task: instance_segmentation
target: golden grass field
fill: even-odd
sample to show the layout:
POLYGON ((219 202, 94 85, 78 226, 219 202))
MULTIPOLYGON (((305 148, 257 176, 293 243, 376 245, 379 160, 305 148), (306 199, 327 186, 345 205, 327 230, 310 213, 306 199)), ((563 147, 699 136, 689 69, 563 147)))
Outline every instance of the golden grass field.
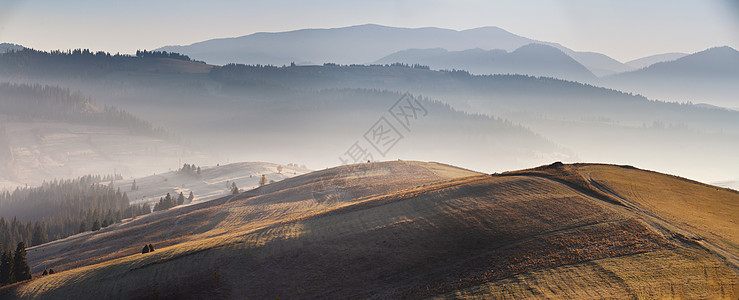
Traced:
POLYGON ((35 279, 0 289, 0 297, 61 299, 80 298, 122 299, 139 298, 183 299, 224 298, 246 299, 359 298, 615 298, 736 299, 739 295, 739 272, 734 260, 738 252, 739 193, 657 173, 619 166, 582 164, 549 166, 490 176, 442 164, 398 161, 343 166, 286 179, 239 195, 157 213, 112 226, 98 232, 82 234, 29 249, 28 256, 35 279), (154 253, 139 254, 144 243, 153 243, 157 249, 154 253), (56 274, 39 277, 45 266, 55 268, 56 274))

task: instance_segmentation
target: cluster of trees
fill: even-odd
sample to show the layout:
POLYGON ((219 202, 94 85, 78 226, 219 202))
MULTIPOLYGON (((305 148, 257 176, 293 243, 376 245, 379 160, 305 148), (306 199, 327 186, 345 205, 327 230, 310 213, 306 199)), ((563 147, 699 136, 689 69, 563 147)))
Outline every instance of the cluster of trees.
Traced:
POLYGON ((18 120, 32 120, 36 119, 47 120, 56 120, 108 126, 112 125, 127 128, 130 132, 166 138, 172 138, 171 134, 161 127, 156 127, 150 122, 141 119, 119 108, 105 105, 102 109, 96 106, 95 102, 89 97, 85 96, 79 92, 74 92, 69 89, 56 86, 33 84, 0 83, 0 111, 18 120))
POLYGON ((193 164, 188 164, 186 163, 177 171, 184 174, 200 177, 202 175, 201 173, 201 169, 200 167, 193 164))
POLYGON ((187 203, 193 202, 194 197, 192 190, 186 199, 182 192, 180 192, 176 199, 172 197, 170 193, 167 193, 165 197, 160 197, 159 202, 154 205, 154 211, 160 211, 167 210, 173 207, 187 203))
POLYGON ((145 50, 136 50, 136 57, 144 58, 145 57, 150 58, 148 57, 159 58, 168 58, 188 61, 192 61, 189 56, 181 54, 175 52, 159 51, 149 51, 145 50))
POLYGON ((120 189, 114 189, 112 185, 100 184, 105 179, 110 179, 110 176, 88 175, 77 179, 45 182, 40 187, 18 187, 13 192, 5 191, 0 193, 0 242, 4 245, 13 245, 21 242, 33 246, 89 230, 98 230, 126 218, 147 214, 151 212, 149 204, 131 205, 126 193, 121 193, 120 189))
POLYGON ((0 286, 31 279, 31 274, 29 265, 27 263, 25 245, 23 242, 19 242, 14 252, 7 250, 8 251, 3 250, 2 244, 0 244, 0 286))

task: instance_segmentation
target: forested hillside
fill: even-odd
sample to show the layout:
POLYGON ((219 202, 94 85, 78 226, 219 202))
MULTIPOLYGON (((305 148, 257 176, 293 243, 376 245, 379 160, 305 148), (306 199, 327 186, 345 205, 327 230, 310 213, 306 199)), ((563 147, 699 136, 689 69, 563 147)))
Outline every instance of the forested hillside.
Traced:
MULTIPOLYGON (((161 127, 156 127, 150 122, 141 119, 121 109, 110 106, 98 107, 92 99, 79 92, 74 92, 67 88, 35 84, 22 84, 0 83, 0 113, 6 120, 23 121, 47 121, 51 120, 100 125, 119 126, 129 129, 132 134, 142 134, 160 137, 169 137, 169 133, 161 127)), ((0 130, 0 139, 3 134, 0 130)))
POLYGON ((0 244, 10 247, 22 241, 27 245, 33 246, 72 235, 81 232, 99 229, 118 222, 122 219, 151 212, 149 205, 131 205, 126 193, 104 183, 117 178, 113 176, 93 176, 89 175, 76 179, 47 182, 39 187, 20 187, 11 192, 7 191, 0 193, 0 244))

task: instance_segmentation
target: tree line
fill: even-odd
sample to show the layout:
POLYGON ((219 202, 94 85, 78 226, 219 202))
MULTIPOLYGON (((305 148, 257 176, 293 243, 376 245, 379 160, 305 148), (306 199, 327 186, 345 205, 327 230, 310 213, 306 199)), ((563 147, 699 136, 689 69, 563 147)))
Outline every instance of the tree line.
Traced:
POLYGON ((141 58, 145 57, 162 58, 168 58, 188 61, 192 61, 189 56, 174 52, 160 51, 150 51, 144 50, 136 50, 136 56, 141 58))
POLYGON ((62 51, 56 50, 47 52, 28 48, 19 49, 0 54, 0 69, 9 76, 34 74, 42 76, 58 75, 81 78, 95 78, 116 71, 127 71, 132 69, 131 61, 149 58, 168 58, 203 63, 199 61, 193 61, 188 56, 173 52, 137 50, 136 56, 118 53, 114 54, 102 51, 92 51, 88 49, 78 49, 62 51))
POLYGON ((152 208, 147 204, 131 205, 126 193, 112 187, 112 184, 102 184, 103 176, 96 176, 88 175, 72 180, 55 180, 51 182, 44 182, 40 187, 18 187, 13 192, 8 191, 0 192, 0 244, 5 245, 15 245, 20 242, 33 246, 82 232, 98 230, 120 221, 125 218, 129 218, 150 213, 152 208))
POLYGON ((191 203, 194 199, 194 195, 192 191, 190 191, 189 195, 186 199, 182 192, 180 192, 176 199, 172 197, 170 193, 167 193, 165 197, 160 197, 159 202, 155 204, 153 211, 161 211, 169 209, 173 207, 187 203, 191 203))
MULTIPOLYGON (((23 242, 19 242, 16 247, 14 253, 10 250, 0 250, 0 286, 30 279, 32 278, 29 265, 27 263, 25 245, 23 242)), ((3 249, 2 245, 0 243, 0 249, 3 249)))

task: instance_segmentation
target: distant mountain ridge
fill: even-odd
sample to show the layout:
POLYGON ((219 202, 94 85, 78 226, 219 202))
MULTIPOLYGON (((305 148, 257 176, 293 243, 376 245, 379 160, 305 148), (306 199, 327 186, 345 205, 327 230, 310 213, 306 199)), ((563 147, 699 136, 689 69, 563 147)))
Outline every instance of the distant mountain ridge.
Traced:
POLYGON ((450 51, 460 51, 479 48, 485 50, 503 49, 510 52, 532 43, 548 45, 559 49, 583 65, 596 75, 601 76, 631 70, 632 68, 602 54, 590 52, 576 52, 559 44, 539 41, 516 35, 500 28, 491 26, 459 31, 432 27, 420 28, 399 28, 370 24, 327 29, 304 29, 286 32, 266 33, 259 33, 233 38, 214 39, 183 46, 166 46, 156 50, 181 53, 212 64, 223 64, 232 63, 286 65, 292 62, 300 64, 320 64, 324 63, 357 64, 369 63, 396 52, 411 49, 424 49, 441 48, 450 51))
POLYGON ((434 69, 459 69, 466 70, 474 74, 522 74, 560 78, 587 82, 595 80, 596 76, 581 64, 558 49, 551 46, 539 44, 529 44, 510 52, 503 50, 489 50, 475 49, 460 51, 449 51, 440 48, 430 49, 413 49, 397 52, 380 59, 375 63, 386 64, 397 62, 426 65, 434 69))
POLYGON ((685 53, 665 53, 661 54, 653 55, 633 60, 626 62, 625 64, 630 66, 636 69, 640 69, 651 66, 656 63, 671 61, 676 60, 683 57, 689 55, 685 53))
POLYGON ((685 56, 673 61, 659 62, 639 70, 615 75, 602 78, 602 84, 619 89, 637 92, 649 97, 657 98, 672 101, 690 101, 696 103, 705 102, 731 108, 739 108, 739 85, 735 84, 739 81, 739 51, 727 46, 712 48, 685 56))

